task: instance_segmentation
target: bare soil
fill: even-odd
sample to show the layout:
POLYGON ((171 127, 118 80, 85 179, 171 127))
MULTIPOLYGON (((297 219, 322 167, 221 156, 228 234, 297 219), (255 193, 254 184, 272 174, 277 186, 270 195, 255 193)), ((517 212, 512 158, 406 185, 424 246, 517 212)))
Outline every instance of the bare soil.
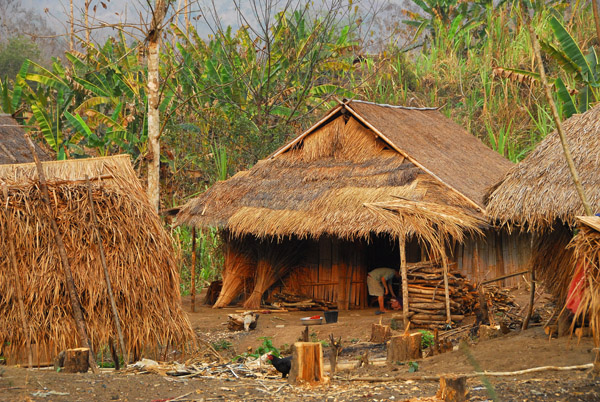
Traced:
MULTIPOLYGON (((241 378, 225 375, 208 378, 183 379, 155 374, 139 374, 105 369, 99 374, 74 374, 58 373, 51 369, 28 370, 23 368, 0 366, 0 401, 211 401, 215 400, 232 401, 400 401, 434 396, 438 388, 438 382, 418 379, 419 376, 474 372, 474 363, 478 370, 499 371, 511 371, 549 365, 566 366, 590 363, 594 359, 592 338, 573 339, 563 338, 549 340, 540 325, 525 331, 516 331, 496 339, 470 343, 470 347, 419 360, 417 373, 408 373, 408 365, 372 365, 340 370, 327 385, 318 387, 292 386, 274 372, 261 379, 241 378), (377 377, 384 379, 402 375, 403 380, 377 382, 349 381, 356 378, 377 377)), ((256 330, 248 332, 229 332, 226 327, 227 317, 236 308, 216 310, 199 305, 196 313, 189 313, 190 320, 198 335, 213 344, 224 348, 218 352, 228 358, 256 348, 263 342, 263 337, 269 337, 275 346, 284 349, 298 339, 304 327, 299 319, 319 312, 297 312, 261 314, 256 330)), ((591 378, 586 371, 546 371, 524 375, 507 377, 488 377, 499 401, 600 401, 600 380, 591 378)), ((385 356, 385 346, 368 344, 372 323, 389 323, 392 314, 374 315, 375 308, 358 311, 339 312, 338 323, 310 326, 312 340, 327 340, 330 334, 341 338, 344 349, 341 358, 348 367, 357 365, 357 358, 368 349, 371 360, 379 360, 385 356)), ((491 400, 491 395, 480 378, 471 378, 468 382, 471 389, 471 401, 491 400)), ((184 308, 189 312, 189 298, 184 298, 184 308)))

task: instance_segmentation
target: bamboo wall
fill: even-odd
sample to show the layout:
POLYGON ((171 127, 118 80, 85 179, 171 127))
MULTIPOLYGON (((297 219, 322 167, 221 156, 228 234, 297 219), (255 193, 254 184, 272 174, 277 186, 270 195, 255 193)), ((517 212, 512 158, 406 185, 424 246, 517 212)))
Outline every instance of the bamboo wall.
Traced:
MULTIPOLYGON (((454 252, 454 256, 449 259, 456 261, 457 270, 475 282, 483 281, 529 269, 531 253, 531 238, 529 234, 515 233, 509 234, 505 231, 498 232, 494 231, 487 231, 485 237, 467 239, 464 244, 457 245, 454 252)), ((517 276, 494 283, 500 286, 507 287, 517 286, 521 280, 522 276, 517 276)))

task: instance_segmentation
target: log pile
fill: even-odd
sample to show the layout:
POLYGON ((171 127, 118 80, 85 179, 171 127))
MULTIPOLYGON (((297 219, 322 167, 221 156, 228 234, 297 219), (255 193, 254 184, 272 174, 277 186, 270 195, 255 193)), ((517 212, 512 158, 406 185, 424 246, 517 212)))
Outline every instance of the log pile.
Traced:
POLYGON ((296 295, 284 292, 280 292, 272 294, 272 297, 275 301, 271 304, 278 308, 284 308, 289 311, 307 311, 316 310, 320 311, 325 310, 333 310, 337 309, 337 303, 330 302, 306 297, 307 296, 296 295))
POLYGON ((483 287, 484 297, 487 303, 489 314, 489 324, 494 325, 498 324, 507 329, 516 329, 521 328, 523 318, 522 309, 513 299, 508 289, 504 289, 494 285, 487 285, 483 287))
MULTIPOLYGON (((408 285, 409 311, 413 314, 410 319, 411 323, 416 326, 432 328, 443 327, 446 323, 446 309, 444 289, 443 268, 432 262, 423 262, 415 264, 409 264, 408 271, 408 285)), ((451 318, 453 322, 461 322, 465 316, 473 312, 477 302, 477 291, 474 285, 463 277, 460 273, 450 270, 448 277, 450 301, 451 318)))

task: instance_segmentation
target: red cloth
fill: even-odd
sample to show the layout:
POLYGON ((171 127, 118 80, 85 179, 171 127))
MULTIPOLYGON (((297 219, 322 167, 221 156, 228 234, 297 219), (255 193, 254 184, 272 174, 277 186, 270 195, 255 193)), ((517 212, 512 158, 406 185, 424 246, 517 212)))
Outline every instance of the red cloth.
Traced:
POLYGON ((578 308, 582 298, 585 285, 585 271, 584 267, 583 260, 579 260, 577 264, 574 276, 570 284, 567 298, 566 307, 574 313, 576 312, 578 308))

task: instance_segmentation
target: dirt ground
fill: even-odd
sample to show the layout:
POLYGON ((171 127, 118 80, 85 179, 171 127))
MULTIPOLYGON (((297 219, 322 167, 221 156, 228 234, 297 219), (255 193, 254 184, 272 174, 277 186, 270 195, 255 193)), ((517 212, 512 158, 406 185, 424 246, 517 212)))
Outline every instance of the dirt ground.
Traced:
MULTIPOLYGON (((387 366, 383 362, 386 348, 368 343, 372 324, 382 322, 389 325, 391 314, 375 315, 375 308, 357 311, 339 312, 338 323, 310 326, 311 340, 326 341, 331 334, 342 339, 342 369, 330 378, 329 384, 316 387, 292 386, 272 371, 263 374, 258 378, 236 378, 228 373, 212 377, 181 378, 154 374, 140 374, 132 371, 118 372, 104 368, 100 374, 74 374, 58 373, 51 369, 28 370, 23 368, 0 366, 0 401, 260 401, 400 401, 434 396, 440 382, 420 379, 419 376, 474 372, 474 363, 479 370, 496 371, 511 371, 549 365, 566 366, 585 364, 594 361, 592 338, 573 339, 563 338, 549 340, 540 325, 525 331, 516 331, 499 338, 471 343, 467 349, 462 348, 440 355, 418 360, 418 372, 409 373, 407 364, 387 366), (356 368, 357 359, 367 348, 373 365, 356 368), (378 377, 380 382, 357 381, 367 377, 378 377)), ((487 390, 482 379, 476 377, 469 379, 471 401, 491 400, 495 391, 497 401, 600 401, 600 380, 591 378, 586 371, 545 371, 523 375, 506 377, 488 377, 491 391, 487 390)), ((261 314, 256 330, 248 332, 231 332, 226 329, 227 316, 236 308, 216 310, 200 305, 195 313, 190 313, 190 320, 199 336, 220 348, 219 352, 226 359, 258 347, 263 341, 262 337, 269 337, 275 346, 283 349, 297 340, 304 328, 299 319, 319 312, 298 312, 261 314)), ((189 312, 189 298, 183 301, 185 310, 189 312)))

